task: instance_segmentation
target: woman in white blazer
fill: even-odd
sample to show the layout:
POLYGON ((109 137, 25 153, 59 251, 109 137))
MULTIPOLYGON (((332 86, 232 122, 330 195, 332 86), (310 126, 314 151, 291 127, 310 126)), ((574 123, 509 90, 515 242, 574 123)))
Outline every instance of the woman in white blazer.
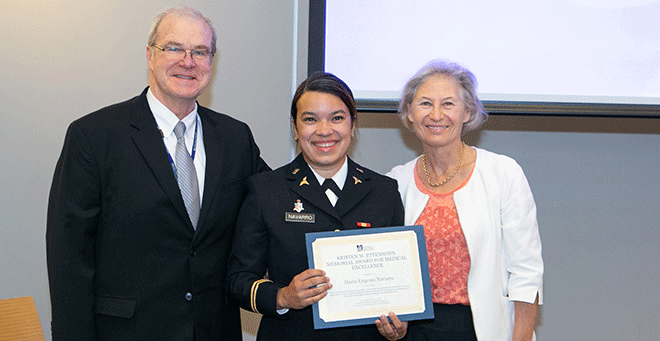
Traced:
POLYGON ((476 94, 476 79, 470 71, 455 63, 434 60, 422 68, 406 84, 400 104, 399 115, 405 125, 412 130, 421 141, 425 153, 406 164, 394 167, 388 175, 398 180, 400 194, 405 205, 405 225, 424 225, 431 276, 435 320, 410 323, 408 340, 533 340, 538 306, 542 301, 542 284, 543 266, 535 203, 526 178, 520 166, 511 158, 467 145, 461 139, 464 133, 476 129, 486 120, 487 116, 476 94))

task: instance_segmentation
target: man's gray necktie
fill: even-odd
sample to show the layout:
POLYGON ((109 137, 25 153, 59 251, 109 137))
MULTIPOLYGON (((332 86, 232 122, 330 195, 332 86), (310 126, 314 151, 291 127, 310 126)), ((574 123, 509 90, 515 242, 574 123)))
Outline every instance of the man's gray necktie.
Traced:
POLYGON ((199 217, 200 209, 199 189, 198 180, 193 161, 186 147, 185 140, 185 134, 186 128, 183 122, 180 121, 175 127, 174 130, 177 140, 175 157, 177 174, 177 181, 189 216, 193 226, 196 229, 199 217))

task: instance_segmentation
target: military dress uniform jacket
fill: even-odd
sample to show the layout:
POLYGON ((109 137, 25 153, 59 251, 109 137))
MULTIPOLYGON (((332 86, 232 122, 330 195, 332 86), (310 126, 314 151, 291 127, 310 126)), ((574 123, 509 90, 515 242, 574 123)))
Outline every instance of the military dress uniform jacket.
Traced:
POLYGON ((378 174, 360 166, 348 158, 348 176, 334 208, 300 154, 293 162, 276 170, 251 177, 248 183, 248 193, 237 218, 236 233, 228 267, 228 278, 226 282, 230 296, 238 301, 243 308, 263 314, 257 340, 381 340, 375 325, 332 329, 314 330, 312 306, 299 310, 291 309, 281 316, 276 310, 276 297, 278 289, 288 286, 294 276, 309 268, 306 251, 305 233, 364 228, 361 223, 367 223, 372 227, 402 226, 404 220, 402 203, 395 180, 378 174), (296 212, 301 209, 301 213, 314 214, 314 222, 291 222, 284 217, 287 212, 296 212), (268 271, 268 281, 262 280, 268 271))
POLYGON ((245 185, 250 175, 269 169, 262 159, 247 124, 198 105, 206 154, 206 176, 199 220, 196 231, 190 221, 160 133, 147 102, 145 89, 142 94, 125 102, 107 107, 77 120, 70 125, 56 169, 50 194, 46 238, 52 312, 52 336, 54 341, 65 340, 182 340, 241 340, 241 327, 238 306, 228 304, 223 286, 236 217, 246 191, 245 185))

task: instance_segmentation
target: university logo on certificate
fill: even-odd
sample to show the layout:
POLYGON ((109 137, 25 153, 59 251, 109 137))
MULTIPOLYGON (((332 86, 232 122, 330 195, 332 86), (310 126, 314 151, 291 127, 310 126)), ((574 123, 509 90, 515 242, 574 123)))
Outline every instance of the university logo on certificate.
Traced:
POLYGON ((393 310, 402 321, 434 318, 425 240, 422 225, 410 226, 349 230, 332 232, 306 233, 306 239, 309 267, 325 271, 333 286, 326 297, 313 305, 314 323, 315 329, 329 328, 368 324, 373 324, 378 317, 393 310))

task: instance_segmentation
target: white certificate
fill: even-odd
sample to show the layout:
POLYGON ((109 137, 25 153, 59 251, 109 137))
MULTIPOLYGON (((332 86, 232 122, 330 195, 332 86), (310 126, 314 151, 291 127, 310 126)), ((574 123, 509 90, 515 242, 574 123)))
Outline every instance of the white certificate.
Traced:
POLYGON ((422 226, 406 226, 408 227, 372 228, 335 232, 309 233, 307 237, 310 268, 324 269, 333 286, 328 295, 314 306, 315 328, 327 328, 363 324, 373 324, 377 317, 393 310, 401 320, 433 318, 426 250, 422 226))

